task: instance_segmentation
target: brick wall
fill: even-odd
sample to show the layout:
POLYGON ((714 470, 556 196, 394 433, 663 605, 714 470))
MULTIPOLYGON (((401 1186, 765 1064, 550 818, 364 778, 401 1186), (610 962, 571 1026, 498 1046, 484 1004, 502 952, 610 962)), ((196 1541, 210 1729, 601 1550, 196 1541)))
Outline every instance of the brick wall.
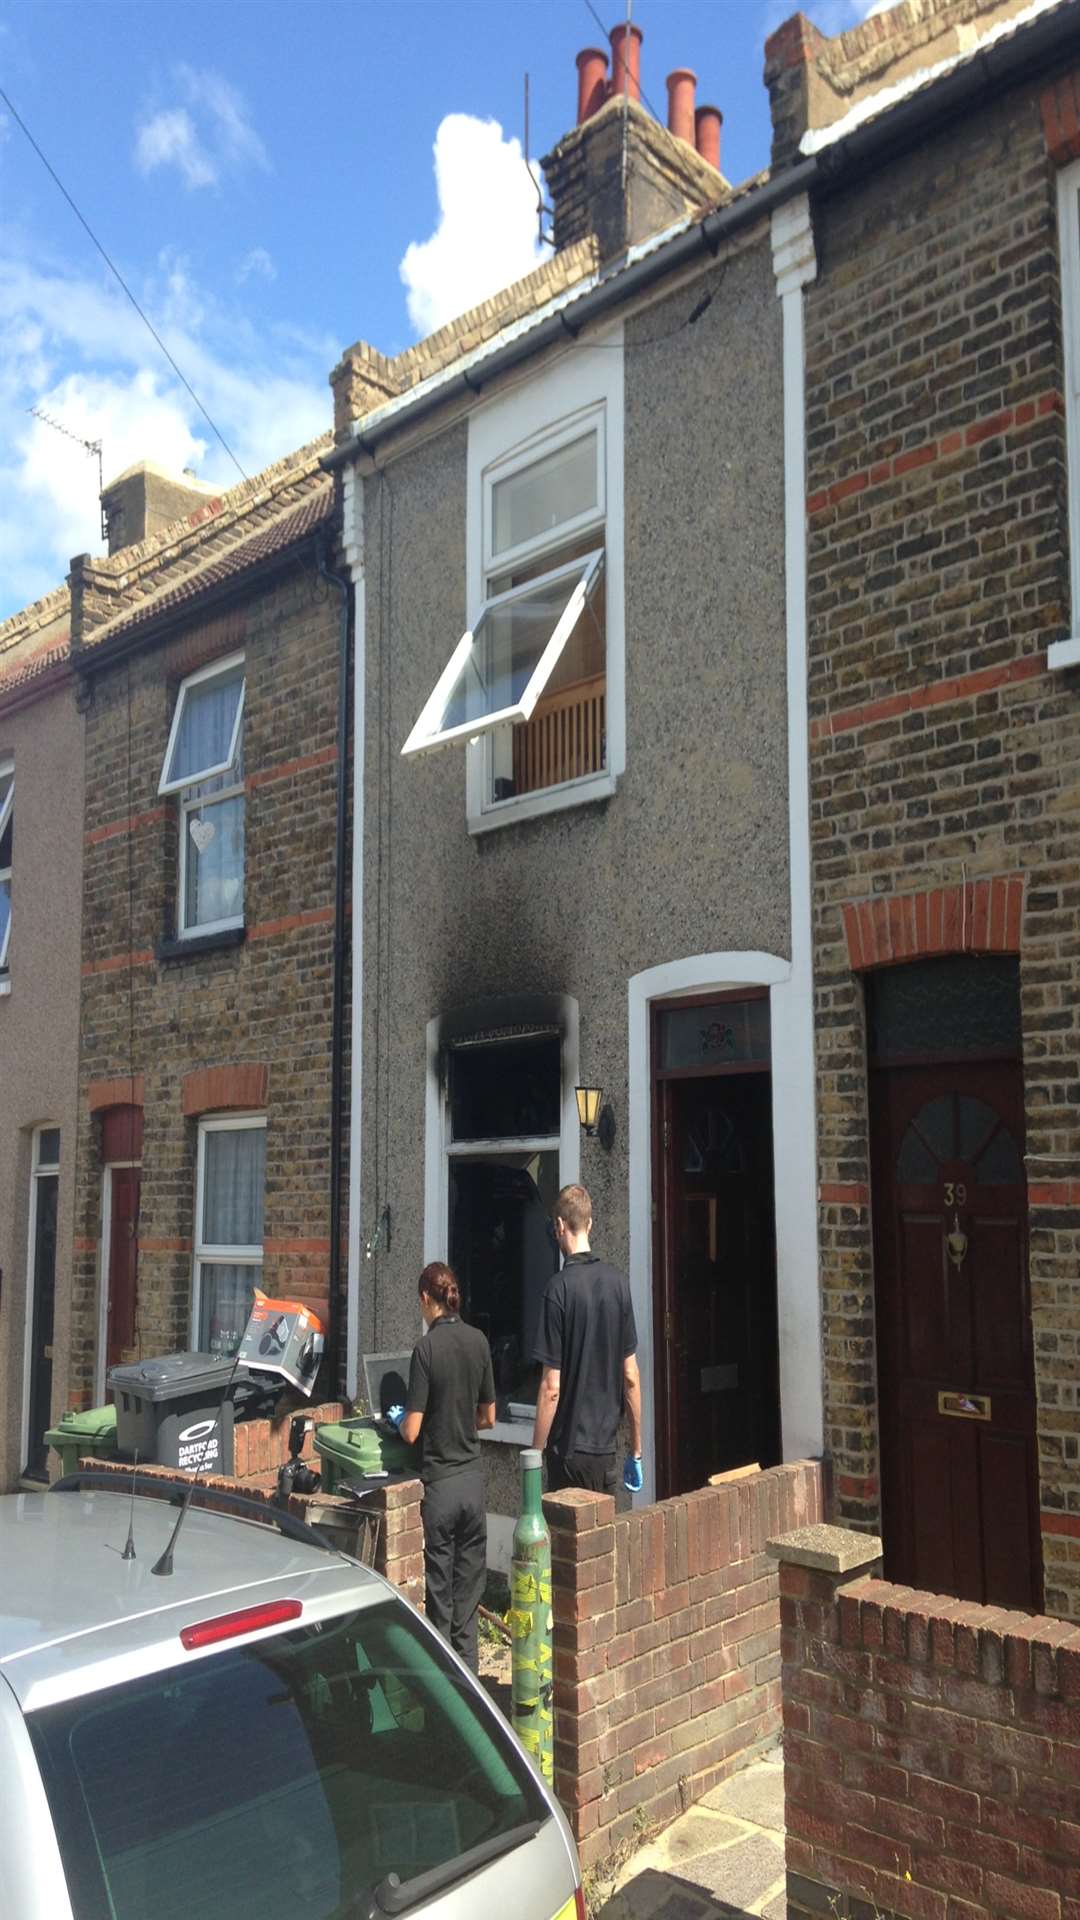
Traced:
POLYGON ((755 1749, 777 1735, 780 1723, 778 1586, 775 1565, 765 1555, 770 1534, 820 1518, 822 1477, 817 1463, 802 1462, 647 1507, 616 1514, 613 1498, 576 1490, 545 1496, 544 1509, 551 1533, 554 1646, 555 1784, 587 1866, 605 1857, 642 1819, 661 1825, 710 1790, 755 1749))
MULTIPOLYGON (((1035 89, 1016 91, 823 202, 814 212, 820 278, 806 293, 809 671, 821 1242, 827 1446, 833 1460, 838 1513, 854 1526, 881 1524, 864 990, 845 933, 844 912, 882 910, 915 894, 957 899, 986 879, 1007 881, 1020 960, 1030 1212, 1030 1249, 1047 1606, 1080 1614, 1080 1466, 1074 1429, 1080 1211, 1068 1179, 1080 1155, 1080 948, 1074 935, 1080 892, 1080 749, 1076 673, 1047 672, 1046 646, 1069 632, 1067 510, 1055 185, 1035 89)), ((975 915, 957 915, 936 950, 969 944, 975 915)))
POLYGON ((819 1528, 812 1551, 797 1541, 777 1541, 783 1626, 783 1698, 789 1916, 856 1913, 903 1914, 915 1920, 973 1920, 992 1913, 1008 1920, 1071 1920, 1080 1898, 1080 1631, 1060 1622, 914 1592, 873 1577, 879 1543, 839 1529, 819 1528))
POLYGON ((71 1382, 86 1403, 95 1383, 102 1181, 99 1117, 90 1116, 88 1097, 93 1083, 141 1075, 145 1103, 136 1351, 143 1356, 189 1347, 199 1086, 244 1085, 265 1087, 267 1154, 263 1287, 273 1294, 304 1298, 325 1316, 329 1265, 330 1073, 339 599, 317 579, 310 551, 228 613, 194 620, 124 662, 95 671, 87 714, 80 1101, 71 1382), (172 959, 158 949, 175 931, 178 855, 176 802, 156 795, 177 689, 186 672, 239 647, 245 651, 245 935, 242 943, 172 959))

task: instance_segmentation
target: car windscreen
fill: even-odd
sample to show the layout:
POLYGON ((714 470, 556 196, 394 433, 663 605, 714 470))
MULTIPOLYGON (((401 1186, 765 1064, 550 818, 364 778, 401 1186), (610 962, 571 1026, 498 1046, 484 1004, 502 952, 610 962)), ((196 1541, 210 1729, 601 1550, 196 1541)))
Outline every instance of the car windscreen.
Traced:
POLYGON ((505 1837, 506 1845, 550 1815, 529 1764, 488 1715, 435 1639, 393 1600, 242 1647, 228 1647, 175 1668, 29 1714, 27 1721, 49 1799, 77 1920, 296 1920, 342 1920, 370 1909, 357 1901, 394 1874, 407 1882, 505 1837))

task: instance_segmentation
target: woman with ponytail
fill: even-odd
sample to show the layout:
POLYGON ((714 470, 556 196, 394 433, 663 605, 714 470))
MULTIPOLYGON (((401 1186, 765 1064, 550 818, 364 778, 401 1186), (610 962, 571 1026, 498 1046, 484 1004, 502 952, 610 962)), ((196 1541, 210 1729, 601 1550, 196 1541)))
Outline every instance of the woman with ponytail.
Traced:
POLYGON ((486 1580, 486 1494, 478 1432, 495 1424, 495 1393, 490 1349, 484 1334, 460 1320, 460 1293, 453 1271, 442 1262, 432 1262, 419 1275, 419 1301, 426 1334, 415 1345, 411 1359, 406 1412, 399 1429, 410 1444, 421 1439, 427 1618, 475 1672, 478 1662, 476 1620, 486 1580))

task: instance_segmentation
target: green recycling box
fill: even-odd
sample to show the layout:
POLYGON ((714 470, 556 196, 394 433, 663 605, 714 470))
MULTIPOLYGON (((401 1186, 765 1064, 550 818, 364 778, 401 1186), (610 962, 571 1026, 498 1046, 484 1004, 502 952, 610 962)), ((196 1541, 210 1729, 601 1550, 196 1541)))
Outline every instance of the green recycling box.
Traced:
POLYGON ((332 1493, 340 1481, 366 1477, 372 1474, 418 1472, 419 1452, 416 1447, 408 1445, 387 1422, 369 1416, 315 1426, 314 1445, 320 1457, 322 1491, 332 1493))
POLYGON ((59 1459, 60 1476, 76 1472, 80 1456, 113 1457, 117 1450, 117 1418, 115 1404, 79 1412, 73 1411, 63 1415, 57 1426, 46 1431, 44 1437, 46 1445, 54 1449, 59 1459))

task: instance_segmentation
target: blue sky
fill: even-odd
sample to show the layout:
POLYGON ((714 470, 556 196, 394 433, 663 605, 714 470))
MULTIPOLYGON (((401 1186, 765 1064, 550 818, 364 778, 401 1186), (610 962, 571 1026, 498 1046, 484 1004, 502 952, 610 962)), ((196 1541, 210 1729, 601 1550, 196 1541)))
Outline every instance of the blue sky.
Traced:
MULTIPOLYGON (((530 73, 532 156, 544 153, 575 118, 575 54, 599 35, 583 0, 100 0, 0 0, 0 83, 148 312, 248 474, 323 430, 331 420, 327 373, 344 345, 361 336, 390 354, 529 267, 536 257, 531 188, 522 160, 523 74, 530 73)), ((99 550, 96 463, 26 411, 37 405, 80 436, 103 441, 106 480, 142 456, 226 486, 239 477, 122 295, 17 125, 0 109, 0 618, 59 583, 74 552, 99 550)), ((689 64, 699 75, 698 97, 723 109, 722 169, 735 181, 767 164, 770 128, 762 73, 764 37, 794 8, 778 0, 634 0, 633 17, 643 29, 642 85, 662 115, 670 68, 689 64)), ((837 32, 868 11, 866 0, 811 0, 806 9, 826 32, 837 32)), ((625 9, 594 1, 609 26, 625 9)))

